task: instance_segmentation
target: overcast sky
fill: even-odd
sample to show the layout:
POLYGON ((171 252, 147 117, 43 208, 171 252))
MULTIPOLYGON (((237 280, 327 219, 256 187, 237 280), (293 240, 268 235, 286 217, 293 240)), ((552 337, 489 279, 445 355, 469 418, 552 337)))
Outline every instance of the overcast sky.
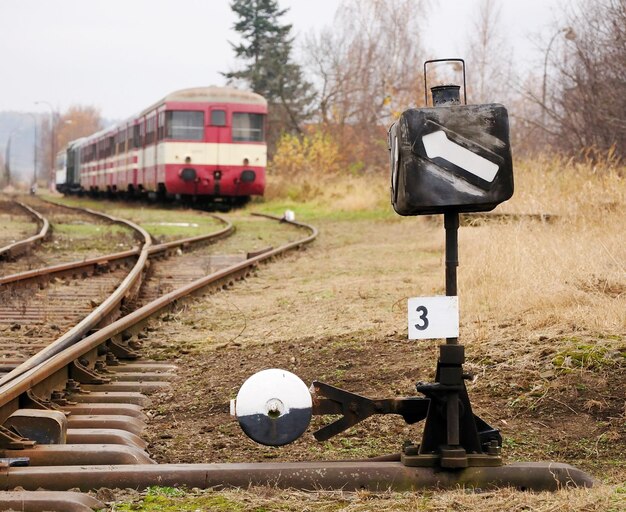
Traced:
MULTIPOLYGON (((61 113, 73 104, 92 105, 100 109, 103 117, 113 120, 128 117, 172 91, 189 87, 225 83, 219 72, 236 69, 237 65, 228 41, 236 38, 231 28, 235 20, 227 0, 0 0, 0 52, 2 67, 0 78, 0 110, 50 112, 46 105, 34 105, 34 101, 45 101, 61 113)), ((422 38, 431 58, 461 56, 478 0, 435 0, 422 38)), ((502 19, 519 63, 526 63, 541 56, 527 38, 533 34, 549 34, 558 0, 499 0, 502 4, 502 19)), ((285 19, 293 24, 297 43, 301 36, 331 23, 340 0, 280 0, 280 6, 291 8, 285 19)), ((389 0, 389 7, 393 8, 394 0, 389 0)))

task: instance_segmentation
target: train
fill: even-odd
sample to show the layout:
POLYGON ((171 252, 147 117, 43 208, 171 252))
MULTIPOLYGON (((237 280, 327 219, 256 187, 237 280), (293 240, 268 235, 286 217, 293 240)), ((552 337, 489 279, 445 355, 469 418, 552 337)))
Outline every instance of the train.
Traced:
POLYGON ((244 204, 253 196, 262 196, 265 189, 265 172, 267 157, 266 136, 267 101, 261 95, 229 87, 210 86, 175 91, 125 121, 88 136, 73 141, 57 156, 56 189, 63 194, 80 194, 135 197, 148 197, 152 199, 215 203, 230 205, 244 204))

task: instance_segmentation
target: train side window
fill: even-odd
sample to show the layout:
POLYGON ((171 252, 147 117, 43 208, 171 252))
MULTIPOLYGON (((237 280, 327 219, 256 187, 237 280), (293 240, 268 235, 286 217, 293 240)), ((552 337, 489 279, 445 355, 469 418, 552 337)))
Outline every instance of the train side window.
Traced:
POLYGON ((158 119, 157 138, 159 141, 164 139, 165 137, 165 112, 163 111, 158 113, 158 119))
POLYGON ((232 141, 243 141, 260 142, 264 140, 264 114, 246 113, 233 113, 232 128, 232 141))
POLYGON ((210 124, 213 126, 226 126, 226 112, 223 110, 211 110, 211 115, 210 124))
POLYGON ((125 149, 126 135, 126 131, 127 130, 123 129, 118 132, 117 139, 117 154, 120 154, 125 152, 126 148, 125 149))
POLYGON ((198 111, 166 111, 166 138, 176 140, 203 140, 204 136, 204 112, 198 111))
POLYGON ((146 131, 145 144, 147 145, 151 144, 155 141, 156 129, 156 117, 152 117, 146 120, 146 131))
POLYGON ((137 124, 133 126, 132 144, 132 148, 139 148, 141 145, 141 131, 140 126, 141 125, 137 124))
POLYGON ((113 155, 115 151, 114 149, 115 147, 115 140, 114 136, 109 136, 106 140, 106 157, 109 157, 113 155))

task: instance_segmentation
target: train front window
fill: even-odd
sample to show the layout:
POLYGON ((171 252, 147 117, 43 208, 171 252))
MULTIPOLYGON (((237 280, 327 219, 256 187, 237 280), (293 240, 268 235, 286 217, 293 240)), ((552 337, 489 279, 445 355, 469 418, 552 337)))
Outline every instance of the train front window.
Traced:
POLYGON ((59 153, 56 158, 56 168, 57 170, 61 170, 65 168, 66 166, 66 154, 64 151, 63 153, 59 153))
POLYGON ((226 126, 226 112, 223 110, 211 110, 211 125, 214 126, 226 126))
POLYGON ((233 113, 232 128, 232 141, 247 141, 260 142, 264 140, 264 114, 240 113, 233 113))
POLYGON ((177 140, 202 140, 204 137, 204 113, 196 111, 166 111, 166 138, 177 140))

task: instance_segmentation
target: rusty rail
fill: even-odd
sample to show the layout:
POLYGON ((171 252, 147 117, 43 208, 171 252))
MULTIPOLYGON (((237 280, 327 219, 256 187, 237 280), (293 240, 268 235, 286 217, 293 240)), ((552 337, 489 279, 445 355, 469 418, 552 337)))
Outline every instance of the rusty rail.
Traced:
POLYGON ((0 248, 0 259, 11 259, 18 255, 27 251, 30 247, 36 243, 39 243, 48 235, 50 227, 49 221, 38 212, 29 206, 19 201, 13 201, 19 206, 24 209, 36 219, 37 224, 42 226, 37 234, 25 239, 15 242, 4 247, 0 248))
POLYGON ((130 295, 131 291, 139 285, 144 268, 148 259, 148 252, 151 245, 151 237, 144 229, 134 223, 105 214, 85 209, 85 211, 108 219, 113 222, 125 225, 134 230, 143 240, 143 245, 134 267, 113 293, 102 303, 80 322, 43 350, 31 357, 0 379, 0 386, 12 380, 43 362, 52 355, 60 352, 82 338, 90 331, 106 320, 121 305, 123 300, 130 295))
MULTIPOLYGON (((24 363, 0 380, 0 409, 44 380, 50 375, 58 372, 77 359, 109 340, 124 333, 131 328, 145 321, 182 298, 197 292, 224 279, 232 279, 234 275, 244 273, 255 267, 260 263, 290 250, 299 248, 311 242, 317 237, 318 231, 315 227, 299 222, 289 222, 292 224, 310 230, 310 236, 284 245, 236 264, 204 277, 169 293, 150 303, 82 338, 73 335, 70 343, 67 336, 63 336, 63 344, 60 339, 52 345, 24 363)), ((278 216, 262 215, 273 220, 282 220, 278 216)))
POLYGON ((1 489, 10 489, 18 486, 28 490, 43 488, 57 491, 78 488, 84 491, 102 488, 129 488, 142 489, 152 486, 183 486, 189 488, 214 488, 235 487, 246 488, 252 485, 259 485, 307 490, 336 489, 347 491, 368 490, 382 492, 390 490, 401 491, 412 491, 429 488, 451 489, 462 488, 492 489, 503 486, 510 486, 519 490, 550 491, 571 487, 593 487, 594 480, 572 465, 557 463, 516 463, 499 467, 471 467, 456 471, 444 471, 429 467, 408 467, 399 462, 284 462, 280 463, 224 463, 202 464, 116 465, 46 467, 12 467, 4 469, 1 489))

